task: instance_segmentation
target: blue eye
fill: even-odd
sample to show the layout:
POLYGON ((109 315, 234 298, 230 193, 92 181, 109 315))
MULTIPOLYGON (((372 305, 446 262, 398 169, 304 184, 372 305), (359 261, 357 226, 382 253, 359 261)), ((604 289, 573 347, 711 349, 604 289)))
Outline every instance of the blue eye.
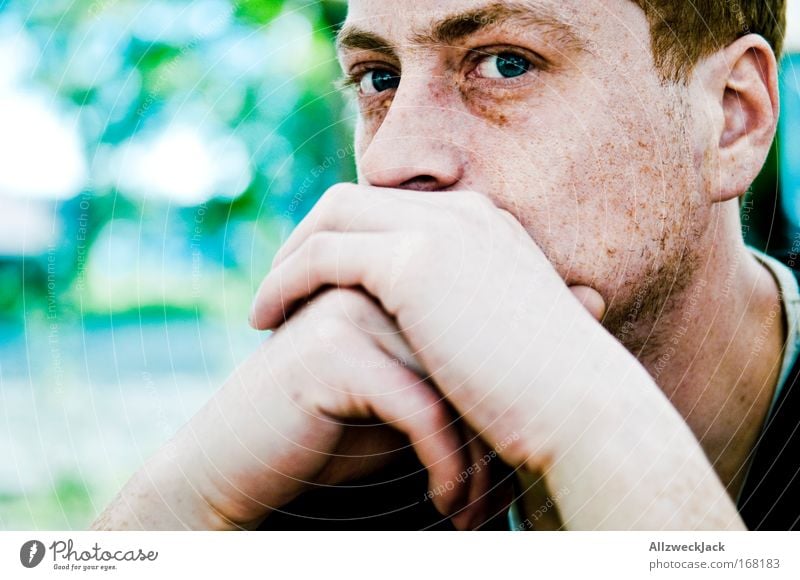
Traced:
POLYGON ((372 70, 363 75, 359 83, 360 91, 365 95, 374 95, 389 90, 395 89, 399 86, 400 76, 391 71, 385 70, 372 70))
POLYGON ((521 76, 531 69, 532 63, 527 59, 519 55, 509 52, 504 52, 498 54, 489 56, 482 60, 477 68, 478 73, 485 78, 513 78, 521 76))

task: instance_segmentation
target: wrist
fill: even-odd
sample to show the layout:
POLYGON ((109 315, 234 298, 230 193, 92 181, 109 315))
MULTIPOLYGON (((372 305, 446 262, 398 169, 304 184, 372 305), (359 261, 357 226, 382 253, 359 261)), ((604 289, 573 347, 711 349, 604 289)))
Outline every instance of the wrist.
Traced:
MULTIPOLYGON (((609 452, 617 446, 624 447, 658 416, 682 428, 688 428, 647 372, 635 358, 617 342, 602 342, 579 358, 566 351, 550 360, 547 366, 539 369, 539 384, 548 384, 547 390, 552 393, 545 404, 528 405, 528 409, 538 409, 536 421, 529 421, 524 440, 531 442, 531 448, 527 449, 526 470, 532 472, 546 471, 553 463, 581 452, 585 446, 587 453, 596 454, 602 448, 609 452)), ((544 389, 537 387, 532 392, 539 400, 544 389)))
POLYGON ((742 523, 737 511, 695 437, 681 416, 642 367, 636 366, 618 374, 600 373, 589 389, 603 394, 603 402, 595 397, 583 410, 582 427, 571 427, 568 440, 562 439, 546 476, 555 488, 570 490, 563 501, 562 512, 567 526, 579 529, 741 529, 742 523))
POLYGON ((162 450, 148 461, 143 467, 132 476, 106 509, 90 527, 95 530, 223 530, 234 528, 229 521, 225 520, 192 486, 192 482, 181 474, 174 464, 165 459, 162 450))

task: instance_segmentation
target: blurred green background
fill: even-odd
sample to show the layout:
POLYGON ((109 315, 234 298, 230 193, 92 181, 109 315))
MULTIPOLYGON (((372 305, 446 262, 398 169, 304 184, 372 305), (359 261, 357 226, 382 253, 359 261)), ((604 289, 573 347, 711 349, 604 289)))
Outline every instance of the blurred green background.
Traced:
MULTIPOLYGON (((84 529, 136 468, 202 405, 230 372, 263 338, 246 327, 249 303, 279 244, 330 184, 353 179, 352 109, 331 83, 340 75, 331 40, 347 9, 344 1, 218 0, 51 0, 35 2, 0 0, 0 511, 0 529, 84 529)), ((762 247, 786 247, 800 224, 796 201, 800 194, 800 123, 800 58, 785 60, 783 136, 746 206, 748 240, 762 247)))
POLYGON ((352 114, 332 83, 340 74, 332 43, 333 27, 345 17, 345 2, 98 0, 0 1, 0 459, 0 529, 68 529, 85 527, 144 459, 190 417, 262 338, 246 326, 249 303, 280 241, 329 185, 355 177, 349 124, 352 114))

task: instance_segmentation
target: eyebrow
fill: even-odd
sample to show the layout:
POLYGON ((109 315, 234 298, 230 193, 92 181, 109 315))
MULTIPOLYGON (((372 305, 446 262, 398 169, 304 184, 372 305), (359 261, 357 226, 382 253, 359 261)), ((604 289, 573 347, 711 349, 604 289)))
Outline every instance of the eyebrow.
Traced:
POLYGON ((380 53, 390 57, 397 57, 396 53, 390 42, 375 34, 352 25, 345 25, 337 35, 336 42, 337 50, 347 49, 356 50, 365 50, 380 53))
MULTIPOLYGON (((411 42, 422 45, 445 46, 454 46, 469 36, 490 28, 506 25, 512 22, 517 26, 537 28, 552 36, 555 42, 567 49, 586 51, 586 43, 566 16, 553 7, 536 0, 529 0, 525 2, 497 2, 472 10, 445 16, 431 25, 428 30, 414 33, 411 37, 411 42)), ((351 24, 346 24, 337 35, 336 45, 338 50, 347 49, 374 51, 396 58, 397 54, 391 42, 375 34, 351 24)))

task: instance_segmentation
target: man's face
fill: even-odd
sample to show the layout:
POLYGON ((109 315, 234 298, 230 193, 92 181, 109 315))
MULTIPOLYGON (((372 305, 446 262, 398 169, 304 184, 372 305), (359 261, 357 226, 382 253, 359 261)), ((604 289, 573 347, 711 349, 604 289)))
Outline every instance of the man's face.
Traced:
POLYGON ((386 187, 404 187, 430 190, 469 189, 484 193, 519 219, 568 284, 587 284, 601 292, 610 310, 605 325, 614 333, 626 321, 651 317, 663 304, 667 295, 689 281, 711 213, 701 174, 708 163, 704 138, 693 126, 692 90, 663 83, 654 65, 645 13, 628 0, 465 1, 461 0, 350 0, 348 18, 340 39, 340 60, 358 89, 359 113, 356 142, 360 183, 386 187))

